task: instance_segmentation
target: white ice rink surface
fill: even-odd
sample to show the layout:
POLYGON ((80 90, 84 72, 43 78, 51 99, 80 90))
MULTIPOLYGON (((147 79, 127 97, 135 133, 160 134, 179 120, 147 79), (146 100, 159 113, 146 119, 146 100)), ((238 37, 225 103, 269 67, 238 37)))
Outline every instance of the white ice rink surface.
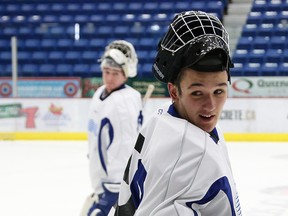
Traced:
MULTIPOLYGON (((87 143, 84 141, 0 141, 0 216, 78 216, 86 196, 91 192, 88 174, 88 162, 86 157, 87 149, 87 143)), ((234 143, 230 142, 228 146, 235 179, 236 179, 242 210, 243 216, 288 216, 288 143, 243 143, 234 143)))

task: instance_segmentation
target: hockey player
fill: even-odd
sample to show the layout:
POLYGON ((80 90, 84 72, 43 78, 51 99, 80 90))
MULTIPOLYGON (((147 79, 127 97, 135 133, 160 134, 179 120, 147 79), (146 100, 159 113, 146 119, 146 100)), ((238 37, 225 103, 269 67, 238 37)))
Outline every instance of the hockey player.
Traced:
POLYGON ((159 44, 158 51, 152 70, 157 79, 167 84, 172 103, 168 108, 158 108, 158 114, 150 118, 141 129, 131 157, 127 165, 121 187, 115 216, 200 216, 241 216, 241 210, 223 135, 217 123, 221 111, 227 97, 227 88, 230 81, 230 69, 233 65, 230 58, 228 43, 228 35, 224 27, 216 16, 199 11, 187 11, 176 15, 169 28, 159 44))
POLYGON ((107 216, 111 208, 117 200, 121 181, 123 176, 124 169, 133 148, 142 119, 141 111, 142 107, 141 94, 137 91, 125 83, 128 78, 136 76, 138 59, 134 48, 132 44, 123 40, 117 40, 110 43, 106 48, 104 54, 100 60, 101 64, 102 76, 104 85, 98 88, 93 97, 89 113, 88 133, 90 176, 94 191, 87 199, 82 209, 81 216, 107 216))

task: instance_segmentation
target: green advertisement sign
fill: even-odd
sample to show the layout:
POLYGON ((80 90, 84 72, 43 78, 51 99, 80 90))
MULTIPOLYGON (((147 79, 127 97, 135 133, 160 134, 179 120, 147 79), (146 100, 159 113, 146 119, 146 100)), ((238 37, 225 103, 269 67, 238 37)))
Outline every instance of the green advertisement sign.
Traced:
POLYGON ((20 116, 21 108, 21 104, 7 104, 3 105, 0 105, 0 118, 9 118, 18 117, 20 116))
POLYGON ((90 98, 93 97, 94 94, 97 89, 102 85, 103 85, 102 78, 96 77, 98 78, 86 78, 82 79, 82 97, 86 98, 90 98))
MULTIPOLYGON (((153 78, 141 78, 143 79, 135 78, 130 78, 126 83, 140 92, 142 96, 144 96, 146 92, 147 88, 149 84, 154 84, 155 88, 153 92, 152 97, 168 97, 169 95, 166 84, 160 82, 153 78)), ((102 82, 102 78, 88 78, 82 79, 82 97, 87 98, 91 98, 98 87, 99 87, 103 84, 102 82)))
POLYGON ((155 87, 154 91, 153 92, 152 97, 165 97, 169 96, 168 90, 167 89, 167 85, 156 80, 156 79, 151 78, 148 78, 144 79, 140 79, 142 80, 136 79, 129 79, 127 83, 129 85, 138 90, 142 95, 143 96, 145 95, 147 88, 149 84, 153 84, 155 87))

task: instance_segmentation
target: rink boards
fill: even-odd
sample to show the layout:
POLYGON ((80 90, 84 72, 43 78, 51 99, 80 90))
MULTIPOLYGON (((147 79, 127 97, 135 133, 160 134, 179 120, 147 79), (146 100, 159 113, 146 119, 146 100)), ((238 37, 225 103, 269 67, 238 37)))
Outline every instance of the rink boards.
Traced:
MULTIPOLYGON (((0 140, 87 140, 86 129, 87 115, 90 99, 79 98, 67 99, 57 99, 53 98, 39 99, 30 98, 22 99, 1 99, 0 106, 0 140)), ((226 137, 227 141, 288 141, 288 98, 229 98, 224 107, 219 123, 226 137)), ((144 111, 144 121, 148 119, 161 104, 170 102, 170 98, 153 98, 148 101, 144 111)))

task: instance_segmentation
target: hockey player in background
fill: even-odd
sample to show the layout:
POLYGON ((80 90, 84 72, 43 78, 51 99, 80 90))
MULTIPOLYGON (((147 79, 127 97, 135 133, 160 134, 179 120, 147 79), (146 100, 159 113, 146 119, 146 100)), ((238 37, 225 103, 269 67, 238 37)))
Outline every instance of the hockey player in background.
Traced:
POLYGON ((103 82, 104 85, 98 88, 93 97, 91 102, 88 120, 88 133, 89 155, 90 177, 94 191, 86 200, 82 209, 81 216, 107 216, 110 210, 117 200, 120 186, 124 170, 134 145, 140 127, 143 119, 141 112, 142 107, 141 94, 137 91, 125 83, 129 77, 136 77, 138 59, 134 48, 132 44, 123 40, 117 40, 110 43, 106 48, 104 54, 101 59, 101 66, 103 82))
POLYGON ((167 84, 168 89, 172 102, 168 108, 158 108, 158 114, 150 118, 141 129, 131 157, 127 165, 121 186, 118 203, 115 214, 117 216, 223 216, 241 216, 241 210, 228 156, 227 149, 222 132, 217 124, 220 114, 227 97, 227 88, 230 81, 230 68, 234 66, 231 61, 228 43, 228 34, 219 19, 213 15, 198 11, 187 11, 176 15, 167 32, 159 43, 158 52, 152 70, 157 79, 167 84))

